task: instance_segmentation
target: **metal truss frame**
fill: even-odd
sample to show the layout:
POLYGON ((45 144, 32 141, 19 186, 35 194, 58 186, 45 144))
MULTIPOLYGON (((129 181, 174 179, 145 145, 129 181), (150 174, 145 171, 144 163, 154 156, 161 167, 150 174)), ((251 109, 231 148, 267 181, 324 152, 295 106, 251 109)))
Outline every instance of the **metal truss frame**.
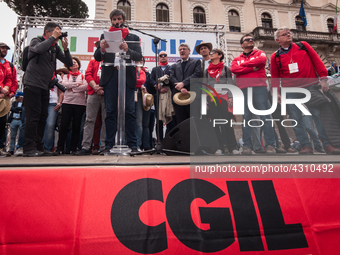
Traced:
MULTIPOLYGON (((19 16, 17 20, 17 25, 15 29, 15 44, 13 56, 13 63, 16 67, 18 71, 18 81, 21 81, 21 77, 23 73, 20 69, 20 60, 24 47, 30 42, 27 42, 27 32, 29 27, 39 28, 43 28, 48 21, 53 21, 59 24, 64 30, 71 29, 82 29, 86 30, 91 29, 108 29, 111 24, 110 20, 100 20, 69 18, 41 17, 25 16, 19 16)), ((142 30, 159 31, 172 31, 189 32, 212 33, 216 33, 216 46, 227 53, 226 29, 225 25, 212 24, 182 23, 156 22, 127 21, 128 25, 134 28, 142 30)))

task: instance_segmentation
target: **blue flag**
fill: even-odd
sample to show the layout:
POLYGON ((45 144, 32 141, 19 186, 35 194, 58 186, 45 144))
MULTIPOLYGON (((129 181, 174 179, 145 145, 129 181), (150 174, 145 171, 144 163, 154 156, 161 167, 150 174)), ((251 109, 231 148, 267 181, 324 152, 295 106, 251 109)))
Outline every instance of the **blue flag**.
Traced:
POLYGON ((301 7, 299 13, 300 17, 301 16, 303 23, 304 21, 304 25, 306 28, 307 24, 307 21, 305 11, 303 6, 303 2, 301 0, 301 7))

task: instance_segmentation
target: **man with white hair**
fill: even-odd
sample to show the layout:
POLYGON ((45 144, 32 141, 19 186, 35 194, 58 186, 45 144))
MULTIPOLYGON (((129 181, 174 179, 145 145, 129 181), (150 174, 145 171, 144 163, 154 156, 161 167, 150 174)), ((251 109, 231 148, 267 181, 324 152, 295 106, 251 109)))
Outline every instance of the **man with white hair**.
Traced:
MULTIPOLYGON (((284 87, 295 87, 304 88, 310 90, 315 85, 319 85, 324 93, 330 90, 327 81, 327 70, 322 61, 316 52, 308 43, 303 41, 301 42, 293 43, 293 38, 290 29, 286 27, 281 27, 275 32, 274 37, 275 41, 280 45, 279 49, 271 55, 271 82, 272 88, 284 87)), ((296 120, 297 124, 293 129, 297 138, 301 144, 302 148, 299 153, 302 154, 314 154, 306 130, 303 125, 303 115, 300 109, 295 104, 287 104, 287 110, 290 118, 296 120)), ((319 135, 327 154, 340 154, 340 150, 333 147, 325 131, 321 121, 320 109, 309 107, 308 108, 313 117, 319 135)), ((286 98, 301 98, 301 93, 288 93, 286 98)), ((278 101, 281 102, 280 92, 278 96, 278 101)))
MULTIPOLYGON (((179 47, 179 52, 181 59, 171 66, 170 74, 170 78, 172 89, 172 93, 173 95, 180 92, 184 95, 190 91, 190 78, 199 78, 201 74, 201 64, 200 60, 191 58, 189 57, 190 51, 190 47, 187 43, 182 43, 179 47)), ((181 122, 190 117, 190 105, 179 105, 174 102, 174 107, 176 116, 177 124, 181 123, 181 122)))

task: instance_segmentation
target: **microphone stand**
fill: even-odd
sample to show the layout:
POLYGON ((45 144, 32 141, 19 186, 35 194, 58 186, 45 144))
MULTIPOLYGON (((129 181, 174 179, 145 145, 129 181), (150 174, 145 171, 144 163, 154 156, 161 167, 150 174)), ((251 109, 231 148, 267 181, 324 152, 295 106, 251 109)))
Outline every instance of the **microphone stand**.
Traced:
POLYGON ((125 24, 121 24, 121 26, 128 28, 129 30, 133 30, 145 35, 153 38, 153 42, 155 49, 155 67, 156 75, 155 79, 156 83, 156 94, 157 98, 156 103, 156 124, 157 122, 156 128, 157 144, 156 142, 155 148, 150 149, 150 150, 139 152, 131 152, 130 155, 131 156, 139 155, 144 154, 148 154, 152 155, 154 153, 158 154, 175 155, 191 155, 190 153, 186 152, 164 149, 160 140, 160 136, 159 113, 159 99, 158 78, 158 69, 157 71, 158 65, 158 44, 160 41, 167 42, 167 41, 156 36, 151 34, 149 34, 138 29, 131 28, 131 27, 125 24))

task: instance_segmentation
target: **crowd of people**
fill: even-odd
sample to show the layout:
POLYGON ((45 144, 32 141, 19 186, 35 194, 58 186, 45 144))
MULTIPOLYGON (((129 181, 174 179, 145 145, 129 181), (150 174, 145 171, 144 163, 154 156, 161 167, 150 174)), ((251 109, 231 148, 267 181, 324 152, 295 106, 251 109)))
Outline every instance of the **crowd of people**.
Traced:
MULTIPOLYGON (((315 151, 330 154, 340 154, 340 139, 334 138, 333 134, 340 131, 340 120, 334 123, 331 130, 325 127, 325 119, 321 116, 327 102, 332 105, 327 111, 336 121, 340 119, 340 105, 327 83, 327 70, 314 49, 306 42, 294 43, 290 29, 282 27, 275 32, 275 40, 279 45, 279 49, 272 54, 270 64, 270 82, 266 70, 267 58, 264 52, 256 48, 253 36, 249 33, 241 37, 240 43, 243 53, 233 59, 230 68, 224 63, 225 56, 222 50, 215 48, 208 42, 202 42, 195 47, 196 52, 202 56, 202 60, 190 58, 191 48, 186 42, 179 45, 180 60, 169 66, 167 52, 161 50, 158 54, 158 65, 149 72, 144 66, 145 62, 139 42, 139 37, 120 25, 126 20, 124 11, 116 9, 110 13, 111 26, 109 31, 121 31, 123 41, 118 48, 128 55, 126 70, 125 115, 125 143, 132 151, 149 150, 155 146, 152 134, 154 130, 155 119, 157 119, 158 139, 163 140, 163 124, 167 133, 177 125, 191 117, 202 119, 201 110, 201 95, 203 90, 197 91, 191 83, 192 79, 201 78, 209 89, 207 92, 213 96, 220 98, 222 104, 217 104, 211 100, 207 102, 207 114, 204 119, 209 122, 214 119, 237 120, 233 114, 233 95, 229 90, 216 92, 214 88, 215 84, 231 84, 238 87, 244 95, 244 110, 242 130, 242 149, 237 141, 233 125, 221 125, 214 129, 217 138, 216 155, 264 153, 271 154, 297 152, 292 146, 286 129, 281 124, 284 118, 280 112, 281 95, 280 88, 301 88, 309 90, 312 96, 311 101, 303 105, 312 115, 305 114, 296 104, 287 104, 287 114, 297 122, 293 128, 297 139, 301 146, 299 154, 311 154, 315 151), (254 115, 249 106, 249 100, 255 109, 263 111, 271 109, 272 91, 278 87, 278 106, 272 114, 254 115), (326 103, 317 104, 317 92, 328 99, 326 103), (280 137, 271 123, 277 123, 280 137), (254 126, 254 120, 263 124, 254 126), (283 145, 280 147, 279 136, 283 145)), ((75 155, 106 155, 116 144, 118 109, 118 82, 119 64, 115 53, 108 51, 109 45, 103 33, 96 45, 96 51, 84 74, 80 73, 81 61, 69 53, 67 37, 63 36, 60 26, 53 22, 47 22, 43 35, 32 39, 29 46, 28 63, 23 79, 24 88, 23 92, 19 91, 15 68, 5 58, 9 47, 4 43, 0 43, 1 52, 0 65, 0 138, 5 139, 6 123, 10 123, 11 138, 8 152, 5 145, 2 141, 1 156, 20 155, 31 157, 60 155, 69 153, 75 155), (65 68, 56 69, 56 58, 65 64, 65 68), (54 146, 56 125, 59 131, 57 146, 54 146), (60 39, 62 47, 57 45, 60 39), (58 121, 58 115, 61 111, 61 117, 58 121), (15 98, 10 104, 10 98, 15 98)), ((284 99, 294 99, 301 98, 301 93, 286 93, 284 99)))

